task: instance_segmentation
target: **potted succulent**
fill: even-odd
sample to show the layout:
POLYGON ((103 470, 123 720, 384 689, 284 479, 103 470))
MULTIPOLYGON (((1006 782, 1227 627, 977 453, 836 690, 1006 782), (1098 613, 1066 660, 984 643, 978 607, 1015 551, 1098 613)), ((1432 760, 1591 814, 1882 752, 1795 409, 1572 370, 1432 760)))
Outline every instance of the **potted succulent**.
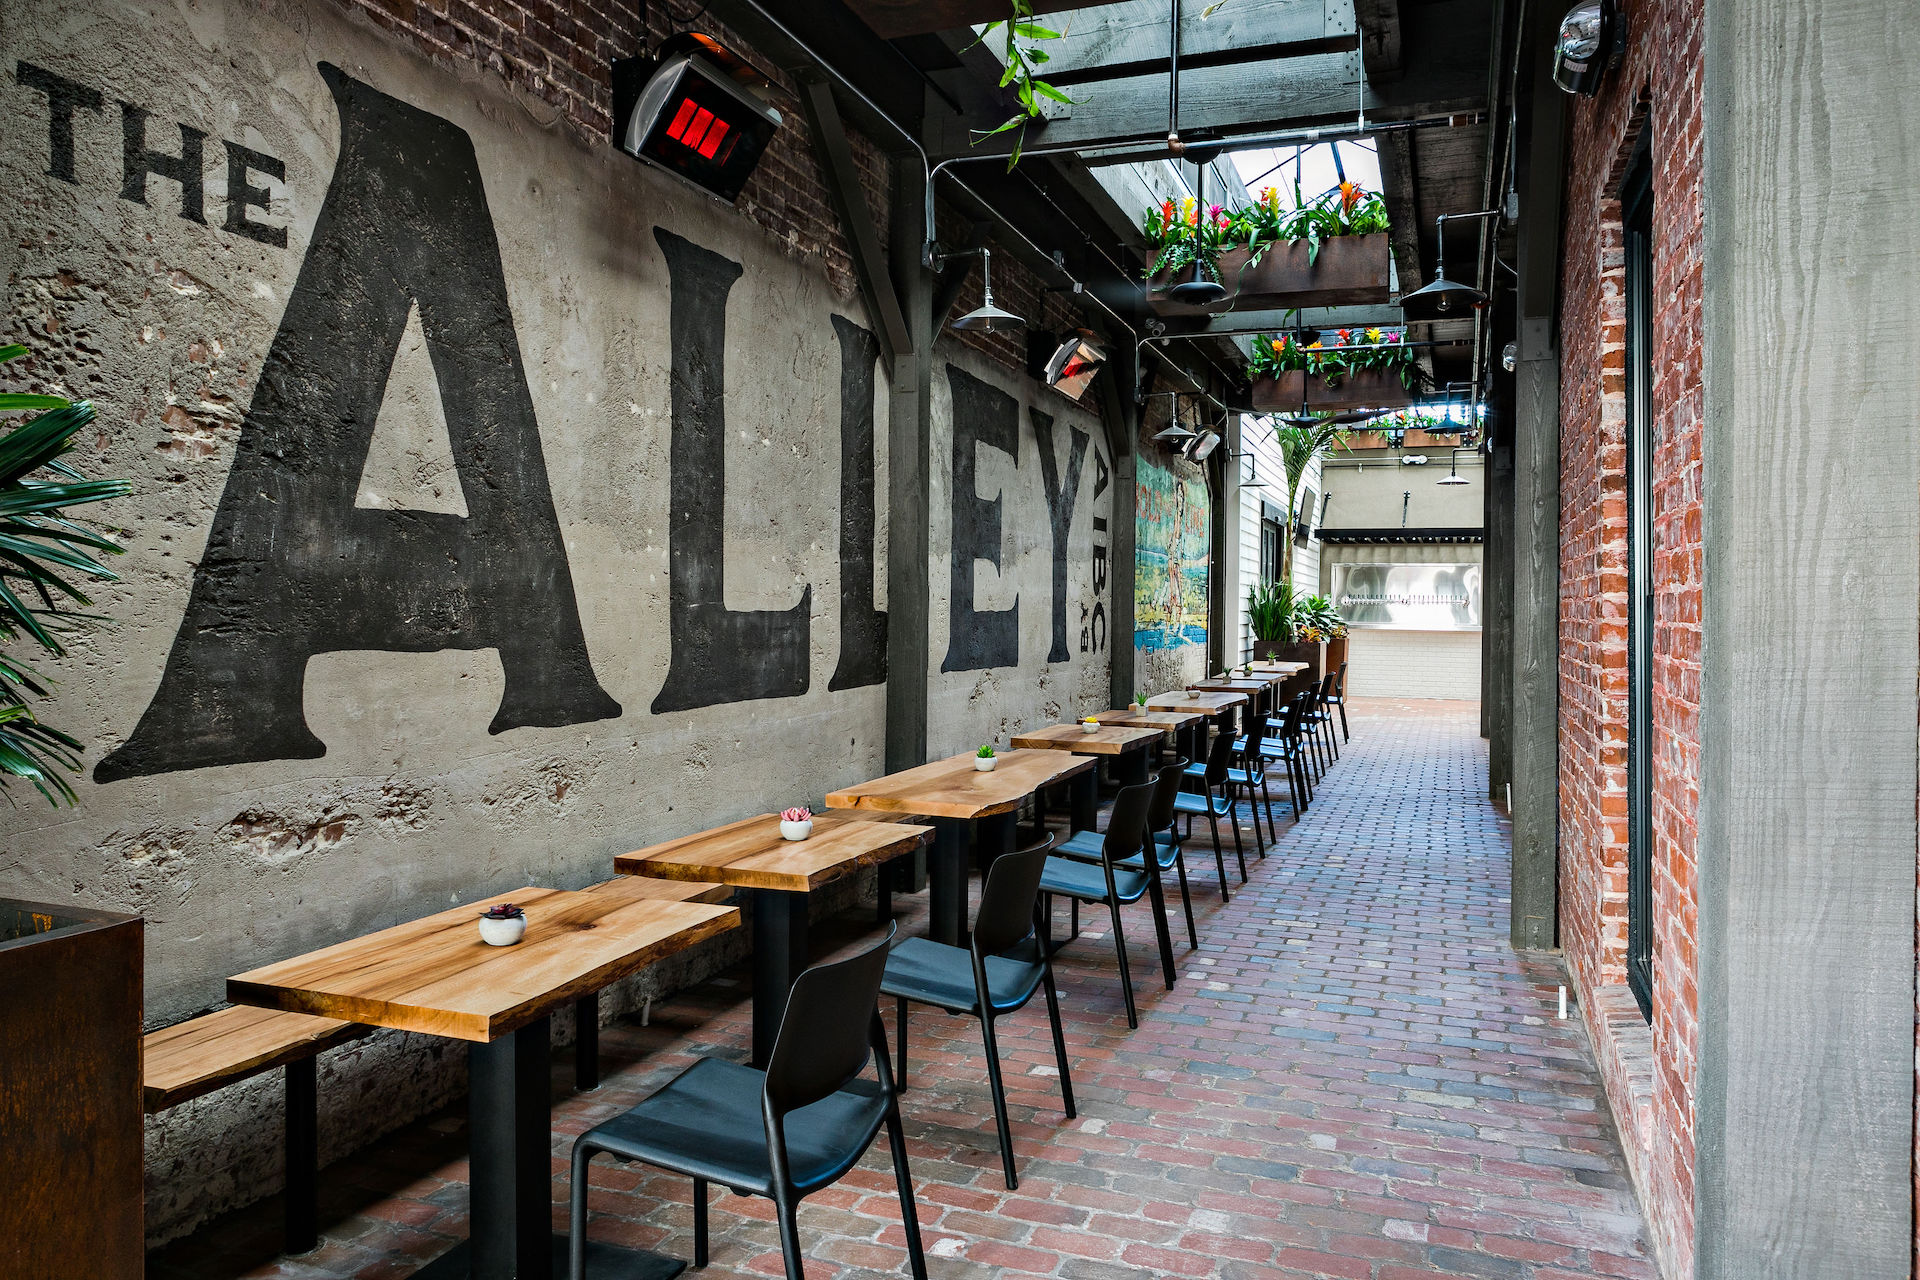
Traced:
POLYGON ((992 771, 996 766, 997 760, 994 748, 990 745, 981 745, 976 751, 973 763, 974 770, 983 772, 992 771))
POLYGON ((1364 408, 1396 408, 1414 404, 1420 376, 1413 348, 1407 344, 1403 331, 1374 328, 1363 330, 1341 329, 1305 344, 1293 335, 1256 335, 1246 369, 1252 383, 1252 406, 1259 411, 1318 411, 1364 408))
POLYGON ((1084 733, 1091 734, 1096 733, 1103 727, 1097 717, 1090 715, 1082 719, 1081 726, 1084 733))
POLYGON ((1137 714, 1144 714, 1147 709, 1147 695, 1143 692, 1135 692, 1130 709, 1137 714))
POLYGON ((525 934, 527 922, 524 910, 513 903, 500 903, 490 908, 479 916, 479 929, 482 939, 490 946, 510 946, 518 943, 525 934))
POLYGON ((779 829, 783 839, 790 841, 803 841, 811 835, 813 827, 813 816, 809 808, 802 806, 784 809, 780 815, 779 829))

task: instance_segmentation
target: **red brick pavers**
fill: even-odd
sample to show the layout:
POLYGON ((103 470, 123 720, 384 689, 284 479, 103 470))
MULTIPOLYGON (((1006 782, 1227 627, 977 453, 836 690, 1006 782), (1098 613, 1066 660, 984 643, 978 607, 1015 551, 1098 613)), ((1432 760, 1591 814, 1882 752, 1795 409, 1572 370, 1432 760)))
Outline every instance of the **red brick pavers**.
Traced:
MULTIPOLYGON (((1301 823, 1290 824, 1229 905, 1221 904, 1209 870, 1193 867, 1202 946, 1189 954, 1176 920, 1180 980, 1172 993, 1162 987, 1144 903, 1126 914, 1142 1024, 1126 1029, 1109 938, 1082 937, 1058 965, 1080 1118, 1064 1120, 1040 1001, 1002 1028, 1021 1187, 1008 1193, 1001 1178, 976 1023, 921 1009, 913 1018, 911 1089, 902 1101, 931 1273, 937 1277, 1334 1277, 1381 1280, 1443 1275, 1525 1280, 1656 1275, 1579 1020, 1557 1021, 1558 962, 1515 953, 1506 946, 1508 841, 1504 820, 1485 802, 1484 757, 1473 704, 1354 700, 1354 738, 1301 823)), ((403 1277, 465 1232, 464 1128, 457 1112, 415 1125, 327 1170, 329 1225, 318 1253, 265 1263, 260 1242, 272 1237, 272 1205, 241 1213, 156 1257, 155 1275, 276 1274, 301 1277, 403 1277)), ((743 1056, 747 1030, 744 977, 733 973, 654 1008, 650 1027, 624 1024, 602 1033, 608 1080, 596 1094, 570 1095, 556 1069, 555 1222, 563 1221, 567 1144, 575 1133, 632 1104, 700 1054, 743 1056)), ((811 1278, 904 1275, 903 1237, 882 1141, 859 1170, 800 1209, 811 1278)), ((691 1257, 689 1184, 602 1159, 593 1168, 593 1235, 691 1257)), ((713 1277, 778 1275, 781 1267, 769 1203, 720 1194, 713 1212, 713 1277)), ((866 923, 845 916, 843 938, 866 923)))

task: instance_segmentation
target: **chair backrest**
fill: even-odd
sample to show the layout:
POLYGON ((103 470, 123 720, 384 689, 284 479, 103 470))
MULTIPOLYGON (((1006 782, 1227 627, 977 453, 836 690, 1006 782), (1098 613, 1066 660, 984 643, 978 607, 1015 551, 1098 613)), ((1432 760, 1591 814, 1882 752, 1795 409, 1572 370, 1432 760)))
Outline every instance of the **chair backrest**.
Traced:
POLYGON ((1216 736, 1209 750, 1204 776, 1205 783, 1210 787, 1222 785, 1226 782, 1231 763, 1232 749, 1232 738, 1230 734, 1222 733, 1216 736))
POLYGON ((1147 824, 1150 831, 1157 833, 1169 827, 1174 821, 1178 793, 1188 760, 1184 757, 1160 769, 1155 780, 1152 801, 1148 809, 1147 824))
POLYGON ((1258 716, 1249 717, 1247 731, 1245 735, 1246 743, 1244 757, 1257 765, 1262 742, 1268 730, 1267 716, 1263 714, 1258 716))
POLYGON ((890 926, 886 933, 854 955, 806 969, 793 985, 768 1063, 765 1088, 767 1102, 776 1114, 783 1114, 825 1098, 840 1089, 863 1069, 870 1054, 870 1031, 889 948, 897 926, 890 926))
POLYGON ((1287 701, 1278 733, 1282 741, 1290 743, 1299 738, 1306 701, 1309 695, 1299 694, 1287 701))
POLYGON ((1147 818, 1156 783, 1143 783, 1120 788, 1116 796, 1109 817, 1109 823, 1103 843, 1103 852, 1108 861, 1118 861, 1130 857, 1141 850, 1145 839, 1147 818))
POLYGON ((972 934, 974 947, 982 956, 1003 953, 1025 940, 1033 931, 1035 905, 1046 860, 1054 845, 1054 837, 1050 832, 1042 841, 1028 848, 1004 854, 994 860, 987 873, 972 934))
POLYGON ((1342 661, 1337 670, 1337 677, 1335 689, 1335 695, 1344 698, 1346 676, 1349 663, 1342 661))
POLYGON ((1319 686, 1317 696, 1318 700, 1324 701, 1332 694, 1338 675, 1337 671, 1329 670, 1324 676, 1319 686))

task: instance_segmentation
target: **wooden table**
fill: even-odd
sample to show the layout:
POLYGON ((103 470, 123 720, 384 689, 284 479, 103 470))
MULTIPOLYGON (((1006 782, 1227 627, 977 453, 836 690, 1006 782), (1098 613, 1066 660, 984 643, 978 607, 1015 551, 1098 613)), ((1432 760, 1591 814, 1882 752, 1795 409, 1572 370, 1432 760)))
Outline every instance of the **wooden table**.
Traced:
POLYGON ((1057 750, 1112 759, 1114 779, 1124 785, 1145 783, 1149 774, 1149 749, 1165 737, 1165 731, 1157 726, 1146 728, 1106 725, 1092 733, 1087 733, 1079 723, 1054 725, 1014 736, 1010 744, 1017 749, 1057 750))
POLYGON ((972 754, 955 756, 829 793, 824 800, 829 808, 873 810, 921 815, 931 820, 935 830, 929 880, 931 938, 950 945, 966 946, 966 877, 969 851, 987 847, 996 854, 1011 849, 1014 821, 1020 805, 1041 788, 1072 780, 1090 787, 1096 775, 1097 759, 1061 751, 1008 749, 999 752, 994 771, 976 771, 972 754))
MULTIPOLYGON (((802 842, 783 839, 778 814, 765 814, 619 856, 614 867, 624 875, 672 881, 715 882, 743 889, 754 895, 752 1062, 757 1068, 766 1066, 793 983, 809 962, 809 894, 819 887, 926 846, 935 834, 931 826, 865 821, 838 812, 815 815, 812 835, 802 842)), ((879 890, 884 911, 890 887, 883 872, 879 890)))
POLYGON ((1239 692, 1254 695, 1262 694, 1285 679, 1282 675, 1271 678, 1261 677, 1215 677, 1192 683, 1188 686, 1188 692, 1239 692))
MULTIPOLYGON (((1149 711, 1169 711, 1196 714, 1218 724, 1233 708, 1249 703, 1249 694, 1236 691, 1195 692, 1182 691, 1165 694, 1148 700, 1149 711)), ((1192 762, 1204 764, 1207 753, 1206 733, 1203 727, 1197 724, 1191 729, 1182 731, 1178 749, 1192 762)))
MULTIPOLYGON (((494 1280, 546 1280, 565 1271, 566 1240, 551 1230, 550 1015, 554 1009, 738 924, 739 912, 732 907, 530 887, 484 899, 232 977, 226 989, 232 1002, 306 1013, 469 1041, 470 1175, 470 1239, 416 1273, 427 1280, 471 1276, 494 1280), (480 938, 475 918, 488 907, 506 901, 525 907, 528 923, 524 940, 513 947, 489 947, 480 938)), ((681 1268, 671 1259, 590 1243, 589 1272, 596 1276, 672 1276, 681 1268)))

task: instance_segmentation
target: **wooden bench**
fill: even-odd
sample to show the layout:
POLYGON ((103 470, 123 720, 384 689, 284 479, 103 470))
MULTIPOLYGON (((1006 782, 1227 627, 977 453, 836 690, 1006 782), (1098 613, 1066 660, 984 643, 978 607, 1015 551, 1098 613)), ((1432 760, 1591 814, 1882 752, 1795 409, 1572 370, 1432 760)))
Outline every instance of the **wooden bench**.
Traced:
MULTIPOLYGON (((623 901, 655 900, 712 903, 725 902, 731 898, 734 890, 728 885, 669 881, 638 876, 620 875, 610 880, 585 887, 583 892, 616 897, 623 901)), ((575 1088, 584 1091, 595 1089, 599 1083, 599 995, 595 992, 576 999, 575 1088)))
POLYGON ((367 1035, 370 1028, 323 1017, 239 1005, 187 1020, 143 1036, 143 1083, 145 1112, 153 1115, 189 1100, 277 1068, 285 1068, 286 1180, 284 1199, 285 1249, 290 1255, 309 1251, 317 1246, 317 1055, 327 1049, 367 1035))

